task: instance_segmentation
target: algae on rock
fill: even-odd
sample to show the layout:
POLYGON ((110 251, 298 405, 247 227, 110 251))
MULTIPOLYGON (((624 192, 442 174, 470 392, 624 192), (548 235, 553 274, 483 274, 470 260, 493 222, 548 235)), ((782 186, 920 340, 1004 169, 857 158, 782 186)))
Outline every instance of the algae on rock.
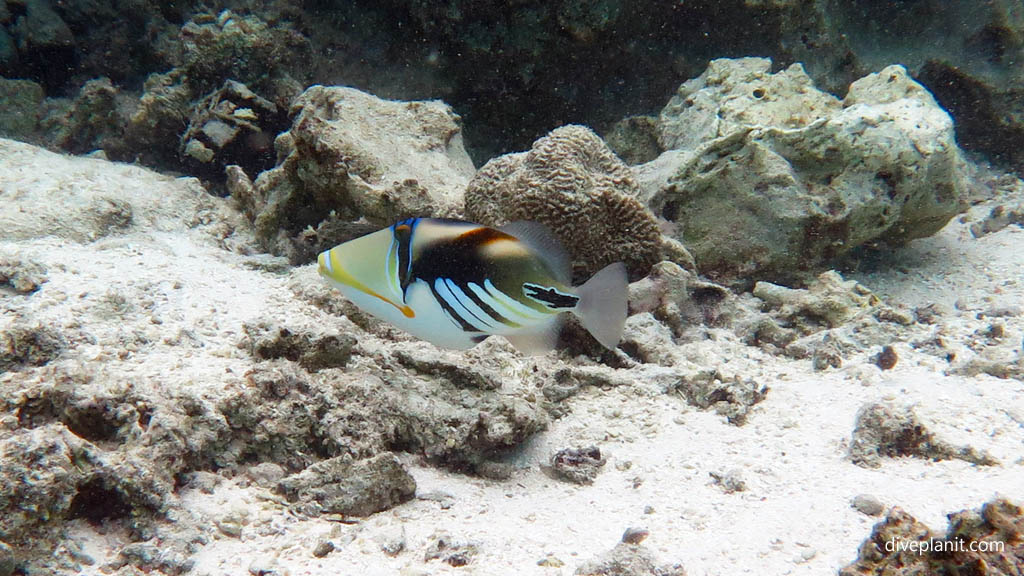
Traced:
POLYGON ((450 217, 460 215, 463 190, 474 169, 463 147, 459 117, 440 101, 406 102, 386 101, 352 88, 315 86, 306 90, 292 105, 293 127, 276 140, 280 165, 260 175, 253 185, 243 180, 230 181, 231 191, 254 217, 257 233, 265 248, 291 258, 293 262, 307 262, 317 254, 309 245, 330 247, 348 238, 310 238, 302 235, 307 228, 329 224, 317 232, 330 231, 335 220, 353 222, 363 218, 380 228, 402 218, 417 216, 450 217))
POLYGON ((637 169, 644 196, 655 213, 676 225, 674 236, 692 252, 701 271, 714 279, 746 284, 752 279, 784 280, 813 269, 866 243, 882 241, 900 243, 933 234, 966 207, 966 182, 961 154, 955 143, 952 120, 920 85, 915 83, 901 66, 892 66, 854 82, 843 102, 815 89, 799 64, 772 75, 768 59, 714 60, 702 76, 683 84, 660 116, 662 144, 674 149, 637 169))

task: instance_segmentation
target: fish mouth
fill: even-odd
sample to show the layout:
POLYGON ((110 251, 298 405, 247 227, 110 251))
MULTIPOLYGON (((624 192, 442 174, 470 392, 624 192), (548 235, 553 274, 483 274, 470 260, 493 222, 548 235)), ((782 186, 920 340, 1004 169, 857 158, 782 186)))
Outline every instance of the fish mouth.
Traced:
POLYGON ((415 312, 408 306, 403 303, 397 303, 362 283, 349 273, 338 261, 331 250, 318 254, 318 271, 321 276, 330 281, 348 286, 368 295, 379 299, 395 307, 407 318, 415 318, 415 312))

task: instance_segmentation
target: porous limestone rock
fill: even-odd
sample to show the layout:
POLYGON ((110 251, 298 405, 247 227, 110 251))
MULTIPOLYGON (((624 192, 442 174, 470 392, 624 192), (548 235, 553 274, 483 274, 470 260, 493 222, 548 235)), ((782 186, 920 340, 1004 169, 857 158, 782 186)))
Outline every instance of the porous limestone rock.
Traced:
POLYGON ((646 275, 652 265, 662 260, 671 260, 692 269, 692 263, 681 245, 663 237, 654 217, 638 199, 640 191, 630 170, 593 131, 583 126, 569 125, 557 129, 535 142, 530 151, 506 155, 493 159, 479 170, 466 190, 466 214, 470 220, 496 227, 511 221, 530 220, 546 224, 562 242, 572 258, 576 277, 583 280, 610 263, 624 261, 634 279, 646 275))
POLYGON ((25 141, 39 141, 38 128, 38 115, 44 99, 44 94, 42 86, 30 80, 0 78, 0 137, 9 138, 25 141))
POLYGON ((577 484, 591 484, 605 465, 607 460, 602 454, 599 448, 595 446, 589 446, 584 448, 568 448, 557 451, 550 458, 550 474, 557 479, 577 484))
POLYGON ((909 456, 935 460, 959 459, 979 465, 993 465, 997 463, 992 457, 969 446, 956 447, 935 437, 909 408, 902 408, 882 403, 870 403, 863 406, 858 412, 850 446, 850 456, 853 463, 863 467, 876 468, 882 465, 881 457, 909 456))
POLYGON ((610 149, 625 162, 630 165, 642 164, 653 160, 664 151, 658 140, 658 119, 653 116, 630 116, 616 122, 604 138, 610 149))
POLYGON ((129 117, 125 130, 126 139, 131 143, 130 147, 140 162, 150 165, 172 167, 179 166, 180 159, 178 156, 180 136, 189 122, 189 115, 193 100, 196 96, 194 88, 189 85, 185 73, 180 69, 174 69, 166 73, 155 73, 148 76, 143 85, 143 91, 134 110, 129 117))
POLYGON ((1011 576, 1019 573, 1024 563, 1024 512, 1020 505, 1002 498, 998 498, 984 504, 980 510, 965 510, 948 515, 949 523, 945 534, 934 532, 899 507, 892 508, 881 522, 875 524, 869 537, 861 544, 857 559, 839 571, 839 576, 860 576, 868 574, 883 574, 897 576, 907 576, 919 574, 960 574, 971 573, 995 576, 1011 576))
MULTIPOLYGON (((262 173, 250 189, 236 180, 229 189, 254 216, 257 232, 266 249, 306 262, 316 255, 306 247, 316 240, 299 236, 306 228, 338 220, 350 222, 363 218, 380 228, 402 218, 416 216, 452 217, 461 214, 463 191, 474 169, 463 147, 459 117, 440 101, 397 102, 384 100, 352 88, 312 86, 297 99, 290 110, 294 120, 291 130, 278 138, 276 144, 281 162, 276 168, 262 173)), ((347 238, 330 239, 335 244, 347 238)), ((330 225, 318 231, 331 231, 330 225)))
POLYGON ((84 243, 135 229, 159 230, 186 229, 196 226, 216 208, 217 204, 195 180, 179 180, 169 177, 156 177, 139 167, 112 163, 90 158, 69 158, 14 141, 0 139, 0 154, 8 168, 7 174, 18 175, 13 179, 7 178, 0 189, 0 203, 12 209, 0 210, 0 227, 6 240, 36 239, 53 236, 84 243), (138 190, 138 180, 144 174, 152 186, 143 193, 138 190))
POLYGON ((637 170, 644 197, 654 212, 676 225, 672 235, 692 252, 701 272, 717 280, 746 284, 752 279, 784 280, 813 269, 866 243, 881 241, 899 243, 933 234, 965 207, 966 181, 950 118, 900 66, 892 66, 854 82, 843 102, 815 89, 799 64, 772 75, 770 60, 757 58, 713 61, 703 75, 682 85, 660 116, 662 144, 673 149, 637 170))
POLYGON ((658 138, 664 149, 695 149, 711 140, 743 132, 753 127, 760 126, 793 129, 803 128, 822 117, 833 114, 842 108, 840 101, 833 96, 814 88, 813 82, 800 65, 796 64, 774 74, 770 72, 772 62, 767 58, 714 59, 703 74, 682 84, 659 115, 658 138))
POLYGON ((806 333, 822 326, 831 328, 839 326, 861 315, 868 314, 876 310, 881 302, 869 289, 853 280, 846 280, 836 271, 823 272, 807 289, 795 289, 759 281, 754 287, 752 293, 755 297, 763 301, 776 317, 806 333))
POLYGON ((655 557, 645 546, 622 541, 611 550, 578 566, 574 574, 578 576, 685 576, 686 572, 682 566, 678 564, 667 565, 659 563, 655 557))
POLYGON ((223 85, 200 100, 193 108, 188 128, 181 137, 180 154, 184 163, 193 174, 221 178, 227 165, 240 165, 250 174, 256 175, 263 170, 273 167, 276 158, 273 142, 277 135, 288 127, 287 115, 272 102, 260 96, 240 82, 228 80, 223 85))
POLYGON ((368 459, 353 461, 350 457, 341 456, 317 462, 300 472, 285 478, 278 485, 278 490, 291 501, 298 503, 298 509, 307 515, 340 514, 354 516, 367 516, 393 507, 415 497, 416 482, 392 453, 383 453, 368 459))
POLYGON ((217 14, 199 13, 182 26, 180 34, 182 45, 182 66, 191 84, 200 93, 208 92, 230 79, 245 83, 258 92, 265 95, 278 106, 285 106, 298 92, 298 83, 288 76, 295 74, 301 81, 306 73, 303 65, 311 60, 311 49, 308 39, 284 21, 272 26, 255 14, 236 14, 229 10, 224 10, 217 14))

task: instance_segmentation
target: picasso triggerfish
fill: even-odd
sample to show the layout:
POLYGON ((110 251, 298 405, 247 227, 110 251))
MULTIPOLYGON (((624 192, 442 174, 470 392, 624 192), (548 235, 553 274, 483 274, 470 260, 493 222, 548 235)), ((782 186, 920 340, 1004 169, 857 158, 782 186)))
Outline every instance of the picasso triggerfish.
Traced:
POLYGON ((412 218, 334 247, 318 255, 319 273, 359 308, 441 348, 468 349, 492 335, 503 335, 517 348, 528 353, 541 353, 555 348, 563 311, 575 314, 590 333, 605 347, 615 348, 621 336, 627 312, 627 273, 622 262, 606 266, 580 287, 571 286, 570 261, 560 242, 545 226, 534 222, 516 222, 497 228, 455 220, 412 218))

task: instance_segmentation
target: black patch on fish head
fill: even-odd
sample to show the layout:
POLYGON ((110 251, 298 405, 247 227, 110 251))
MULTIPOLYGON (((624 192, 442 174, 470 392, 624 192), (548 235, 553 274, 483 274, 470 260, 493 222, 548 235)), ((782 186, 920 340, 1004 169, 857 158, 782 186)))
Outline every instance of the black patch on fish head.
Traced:
POLYGON ((408 288, 412 281, 412 245, 413 231, 419 219, 413 218, 395 223, 392 227, 394 241, 397 242, 397 251, 398 263, 397 270, 399 277, 399 282, 403 296, 403 302, 408 288))

